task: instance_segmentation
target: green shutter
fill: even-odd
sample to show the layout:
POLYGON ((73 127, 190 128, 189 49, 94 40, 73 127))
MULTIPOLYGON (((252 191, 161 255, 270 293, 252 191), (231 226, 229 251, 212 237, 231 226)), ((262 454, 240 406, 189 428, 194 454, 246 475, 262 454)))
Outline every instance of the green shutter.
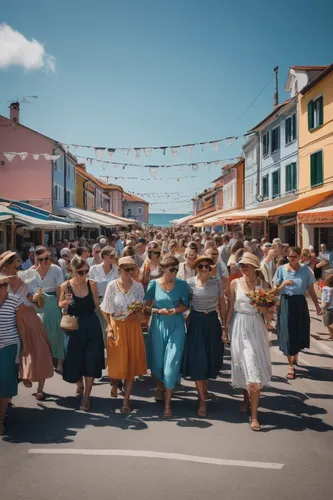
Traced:
POLYGON ((308 129, 311 130, 313 129, 314 125, 314 113, 313 102, 311 99, 308 104, 308 129))
POLYGON ((318 151, 320 152, 316 153, 317 157, 317 184, 322 184, 323 182, 323 153, 322 151, 318 151))
POLYGON ((297 188, 297 165, 298 164, 294 163, 292 165, 292 190, 296 190, 297 188))
POLYGON ((316 185, 316 154, 312 154, 310 157, 310 177, 311 187, 315 185, 316 185))
POLYGON ((291 167, 292 166, 288 165, 286 167, 286 192, 289 192, 291 189, 291 167))
POLYGON ((318 98, 319 106, 319 126, 322 125, 323 125, 323 96, 321 96, 318 98))
POLYGON ((292 118, 292 140, 296 140, 297 136, 297 135, 296 126, 297 128, 296 121, 296 113, 295 113, 292 118))

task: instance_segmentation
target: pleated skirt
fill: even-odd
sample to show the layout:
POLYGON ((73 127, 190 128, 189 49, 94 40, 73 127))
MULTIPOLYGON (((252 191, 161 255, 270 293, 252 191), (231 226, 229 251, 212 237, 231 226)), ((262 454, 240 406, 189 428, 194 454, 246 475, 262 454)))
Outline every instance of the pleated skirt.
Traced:
POLYGON ((56 294, 48 293, 43 292, 44 300, 44 305, 43 309, 35 309, 39 313, 47 334, 51 347, 52 354, 53 358, 60 360, 64 360, 64 333, 60 327, 61 315, 61 311, 58 305, 58 300, 56 294))
POLYGON ((302 349, 310 347, 310 317, 307 303, 304 295, 281 295, 280 304, 278 311, 277 322, 277 333, 279 341, 279 348, 285 355, 294 356, 298 354, 302 349))

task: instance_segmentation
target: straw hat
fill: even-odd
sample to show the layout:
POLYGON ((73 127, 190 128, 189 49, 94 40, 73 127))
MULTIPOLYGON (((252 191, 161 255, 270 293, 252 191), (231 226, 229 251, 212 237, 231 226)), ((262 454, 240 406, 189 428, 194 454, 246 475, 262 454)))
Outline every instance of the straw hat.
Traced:
POLYGON ((9 259, 16 255, 16 252, 10 251, 6 251, 0 255, 0 269, 2 268, 9 259))
POLYGON ((123 265, 129 265, 136 266, 136 264, 135 260, 131 257, 127 256, 129 257, 123 257, 118 260, 118 267, 119 267, 123 265))
POLYGON ((214 266, 214 261, 210 258, 206 256, 202 255, 204 256, 200 256, 194 261, 193 266, 193 268, 196 268, 198 265, 199 264, 204 261, 209 263, 212 266, 214 266))
POLYGON ((239 264, 246 264, 252 266, 256 269, 259 269, 260 267, 260 262, 258 258, 254 254, 247 252, 245 252, 239 262, 239 264))

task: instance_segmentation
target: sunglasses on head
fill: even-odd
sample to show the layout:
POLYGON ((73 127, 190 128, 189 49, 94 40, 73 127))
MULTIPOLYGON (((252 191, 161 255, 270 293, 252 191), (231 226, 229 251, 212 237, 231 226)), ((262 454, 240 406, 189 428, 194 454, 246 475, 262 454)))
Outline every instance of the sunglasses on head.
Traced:
POLYGON ((79 270, 81 271, 76 271, 77 274, 82 277, 88 274, 89 271, 87 270, 79 270))
POLYGON ((4 288, 4 289, 8 288, 9 283, 7 282, 3 282, 5 283, 0 283, 0 288, 4 288))
POLYGON ((211 270, 211 265, 209 264, 199 264, 198 267, 200 269, 207 269, 211 270))
POLYGON ((136 268, 134 267, 130 267, 132 268, 123 268, 123 269, 126 273, 135 272, 136 268))
POLYGON ((37 261, 40 262, 45 262, 43 261, 48 262, 50 259, 50 257, 48 256, 43 258, 38 258, 37 261))
POLYGON ((179 269, 178 267, 172 267, 168 269, 169 272, 174 273, 178 273, 179 269))

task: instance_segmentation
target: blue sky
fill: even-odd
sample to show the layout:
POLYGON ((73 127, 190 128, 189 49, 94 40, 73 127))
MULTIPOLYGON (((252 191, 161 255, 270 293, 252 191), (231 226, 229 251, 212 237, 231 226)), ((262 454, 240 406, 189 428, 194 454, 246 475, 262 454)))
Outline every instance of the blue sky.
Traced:
MULTIPOLYGON (((42 69, 32 70, 11 66, 0 69, 0 114, 8 116, 7 101, 25 95, 38 95, 38 100, 21 106, 22 123, 62 142, 117 147, 168 145, 206 141, 244 133, 270 112, 273 106, 274 79, 258 100, 233 129, 235 122, 269 80, 275 65, 280 66, 280 101, 288 97, 283 90, 289 66, 305 64, 323 65, 333 63, 333 3, 329 0, 302 0, 271 2, 266 0, 227 2, 223 0, 109 0, 35 1, 17 0, 1 6, 0 23, 6 23, 30 40, 34 38, 43 44, 47 53, 55 57, 55 72, 42 69)), ((150 201, 159 203, 151 206, 151 212, 166 210, 170 213, 184 213, 191 207, 190 202, 176 199, 174 203, 163 204, 171 199, 162 193, 180 192, 189 198, 210 185, 210 181, 219 176, 220 168, 203 166, 196 173, 190 168, 159 169, 158 180, 153 180, 148 170, 129 167, 123 170, 94 163, 87 168, 95 175, 137 176, 146 180, 113 180, 129 191, 160 193, 156 199, 145 197, 150 201), (191 176, 196 178, 175 181, 164 177, 191 176)), ((236 156, 241 153, 242 139, 229 144, 225 142, 217 153, 208 147, 203 151, 196 147, 191 154, 183 151, 176 159, 169 151, 165 157, 157 151, 149 158, 142 157, 138 160, 120 153, 114 156, 113 161, 147 164, 166 164, 214 160, 236 156)), ((90 150, 76 150, 77 155, 92 156, 90 150)))

